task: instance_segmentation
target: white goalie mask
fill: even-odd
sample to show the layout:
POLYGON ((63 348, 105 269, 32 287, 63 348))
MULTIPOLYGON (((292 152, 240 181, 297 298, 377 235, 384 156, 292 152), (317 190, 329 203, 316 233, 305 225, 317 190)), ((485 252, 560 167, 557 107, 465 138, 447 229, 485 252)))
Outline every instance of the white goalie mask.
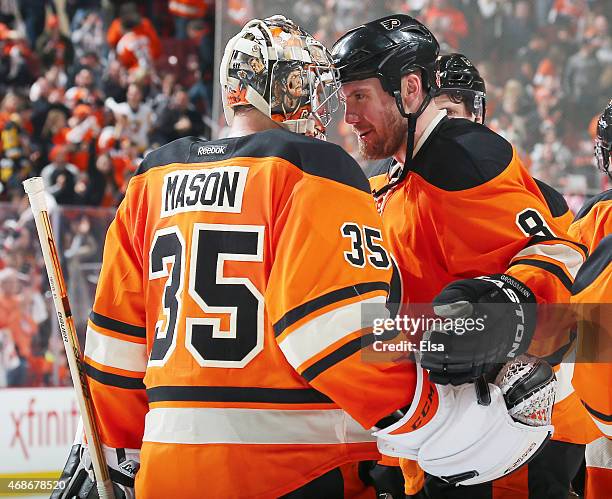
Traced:
POLYGON ((325 130, 339 105, 337 93, 339 86, 329 53, 324 46, 290 20, 282 16, 275 16, 262 20, 253 20, 247 23, 241 31, 228 42, 221 62, 220 75, 224 113, 228 126, 233 123, 234 107, 251 105, 292 132, 324 138, 325 130))

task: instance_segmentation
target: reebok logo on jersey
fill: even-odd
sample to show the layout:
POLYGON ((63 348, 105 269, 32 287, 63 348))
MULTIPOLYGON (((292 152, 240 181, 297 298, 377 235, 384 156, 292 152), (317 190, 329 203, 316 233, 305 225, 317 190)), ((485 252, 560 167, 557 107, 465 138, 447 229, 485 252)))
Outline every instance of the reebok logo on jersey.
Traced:
POLYGON ((197 151, 197 156, 210 155, 221 155, 225 154, 227 147, 227 143, 222 145, 212 145, 200 146, 197 151))
POLYGON ((193 170, 182 170, 174 171, 165 175, 162 193, 160 217, 167 217, 178 213, 203 211, 214 212, 240 213, 248 171, 247 167, 231 166, 227 167, 193 170))

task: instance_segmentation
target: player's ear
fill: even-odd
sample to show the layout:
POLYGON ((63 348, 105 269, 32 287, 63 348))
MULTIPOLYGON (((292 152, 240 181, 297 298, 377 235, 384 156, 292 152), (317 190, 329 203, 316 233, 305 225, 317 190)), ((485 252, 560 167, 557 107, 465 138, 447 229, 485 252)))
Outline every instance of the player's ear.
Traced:
POLYGON ((401 83, 401 92, 404 109, 409 110, 409 112, 414 112, 419 107, 422 90, 422 84, 419 72, 414 72, 402 76, 401 83))

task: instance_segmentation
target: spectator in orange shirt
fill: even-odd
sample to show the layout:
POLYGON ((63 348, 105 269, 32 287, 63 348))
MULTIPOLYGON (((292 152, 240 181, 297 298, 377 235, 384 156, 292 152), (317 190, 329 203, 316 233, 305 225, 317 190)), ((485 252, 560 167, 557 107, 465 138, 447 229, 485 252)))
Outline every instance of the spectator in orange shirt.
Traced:
POLYGON ((124 67, 131 70, 139 68, 152 69, 153 63, 161 54, 161 43, 154 27, 148 19, 142 18, 135 3, 127 3, 121 6, 119 17, 112 22, 107 33, 107 40, 111 48, 115 50, 118 59, 124 67))
POLYGON ((114 169, 114 178, 117 185, 122 193, 125 193, 129 181, 135 172, 142 159, 139 155, 139 148, 137 144, 128 138, 124 138, 120 142, 118 151, 111 156, 114 169))
POLYGON ((171 15, 174 16, 175 32, 175 39, 184 40, 187 38, 187 25, 190 20, 199 19, 203 18, 206 14, 207 10, 207 5, 206 0, 170 0, 168 4, 168 9, 171 15))
POLYGON ((422 21, 429 27, 439 40, 444 41, 454 49, 458 49, 461 42, 468 34, 468 25, 464 14, 459 10, 451 6, 447 0, 432 0, 431 5, 425 12, 422 21))
POLYGON ((11 268, 6 268, 0 271, 0 329, 6 329, 10 331, 20 360, 19 366, 15 368, 13 375, 8 381, 9 386, 21 386, 25 380, 28 359, 31 355, 31 348, 32 338, 37 332, 37 328, 36 324, 28 314, 24 314, 20 296, 21 286, 19 280, 20 276, 16 270, 11 268))

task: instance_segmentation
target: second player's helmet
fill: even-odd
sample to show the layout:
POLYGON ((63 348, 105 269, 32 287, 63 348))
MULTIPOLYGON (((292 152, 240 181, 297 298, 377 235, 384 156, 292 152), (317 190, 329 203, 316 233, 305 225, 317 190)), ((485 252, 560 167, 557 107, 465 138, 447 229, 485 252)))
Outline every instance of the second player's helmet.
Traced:
POLYGON ((384 90, 393 96, 401 87, 401 77, 417 70, 421 70, 424 90, 437 89, 436 67, 439 45, 435 37, 426 26, 408 15, 396 14, 373 21, 353 29, 341 37, 332 48, 332 55, 342 83, 375 77, 379 79, 384 90))
POLYGON ((337 97, 338 86, 330 55, 325 47, 292 21, 282 16, 275 16, 262 20, 253 20, 247 23, 239 33, 227 43, 220 66, 220 76, 224 113, 228 124, 232 125, 235 107, 252 106, 284 127, 294 132, 324 137, 325 129, 338 106, 337 97))
POLYGON ((597 130, 595 142, 595 155, 597 166, 600 170, 608 175, 612 178, 612 173, 610 170, 610 165, 612 154, 612 100, 611 100, 600 117, 597 124, 597 130))
POLYGON ((438 60, 439 81, 440 85, 438 94, 446 94, 453 98, 453 96, 459 99, 467 104, 469 110, 475 115, 478 122, 484 123, 486 114, 486 87, 483 79, 477 69, 465 55, 458 53, 440 56, 438 60))

